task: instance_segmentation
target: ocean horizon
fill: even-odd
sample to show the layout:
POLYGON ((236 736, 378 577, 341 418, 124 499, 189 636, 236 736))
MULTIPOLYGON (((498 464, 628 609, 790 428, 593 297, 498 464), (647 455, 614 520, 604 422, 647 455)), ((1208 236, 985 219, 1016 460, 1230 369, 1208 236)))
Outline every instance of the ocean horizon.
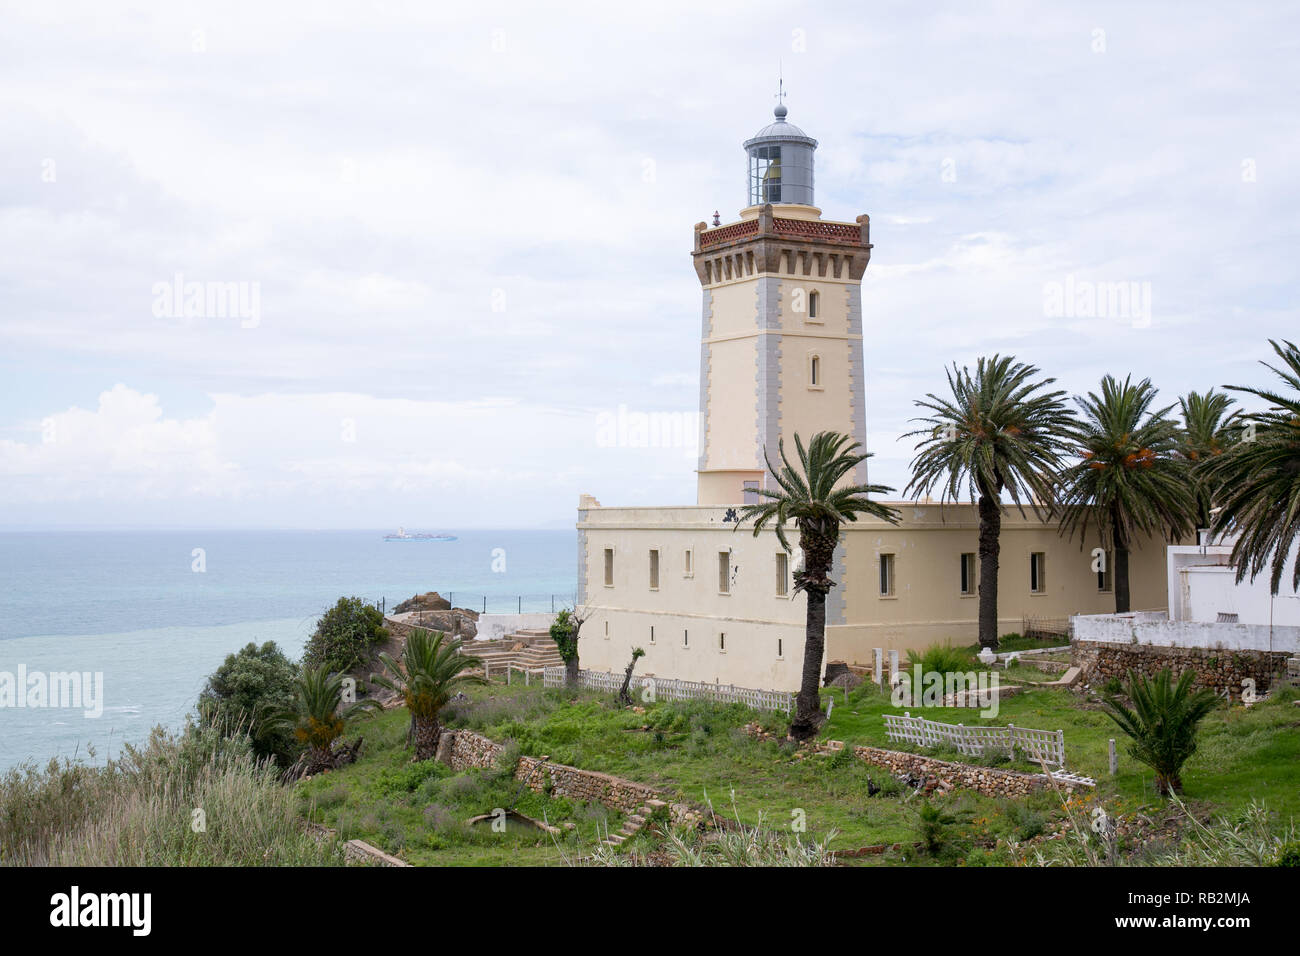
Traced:
POLYGON ((545 611, 573 604, 576 586, 576 533, 571 530, 447 530, 456 540, 385 541, 392 528, 356 531, 0 531, 0 677, 59 673, 102 674, 102 696, 90 717, 80 708, 0 706, 0 772, 30 761, 42 765, 53 757, 88 757, 98 764, 119 752, 123 743, 144 741, 153 725, 181 728, 209 674, 231 653, 251 642, 275 641, 290 657, 299 657, 318 617, 341 596, 355 596, 391 607, 416 593, 436 590, 459 606, 490 613, 545 611))

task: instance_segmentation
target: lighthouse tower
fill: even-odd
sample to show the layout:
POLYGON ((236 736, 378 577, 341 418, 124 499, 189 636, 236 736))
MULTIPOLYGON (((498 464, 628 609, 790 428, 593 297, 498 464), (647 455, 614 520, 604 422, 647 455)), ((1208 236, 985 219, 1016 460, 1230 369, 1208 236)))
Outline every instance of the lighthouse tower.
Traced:
MULTIPOLYGON (((764 464, 764 449, 778 468, 778 441, 784 439, 793 461, 795 433, 806 441, 819 430, 845 433, 866 445, 861 296, 860 283, 870 258, 869 219, 864 213, 853 222, 825 221, 814 203, 814 155, 818 142, 787 121, 787 107, 779 104, 773 121, 744 143, 747 162, 747 203, 736 222, 714 226, 696 224, 693 259, 703 291, 700 388, 701 427, 697 503, 737 505, 759 500, 754 490, 775 485, 764 464)), ((853 480, 866 483, 865 461, 853 480)))

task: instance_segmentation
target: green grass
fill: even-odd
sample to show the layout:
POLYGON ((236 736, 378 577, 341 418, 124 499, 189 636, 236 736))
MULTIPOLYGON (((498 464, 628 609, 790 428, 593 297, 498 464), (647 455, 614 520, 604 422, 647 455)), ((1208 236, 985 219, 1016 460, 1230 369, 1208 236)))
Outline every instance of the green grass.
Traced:
POLYGON ((337 829, 342 840, 358 838, 418 865, 558 865, 621 826, 622 816, 601 806, 576 803, 522 789, 505 770, 491 769, 458 773, 434 761, 414 762, 405 741, 409 717, 404 708, 354 721, 352 730, 365 736, 365 749, 358 763, 303 781, 297 788, 304 816, 337 829), (558 826, 569 823, 575 828, 555 838, 541 831, 496 833, 487 825, 468 826, 469 818, 510 806, 526 816, 558 826))
MULTIPOLYGON (((1282 690, 1272 699, 1247 709, 1240 704, 1220 706, 1202 722, 1198 750, 1185 767, 1183 775, 1186 801, 1207 808, 1241 809, 1255 795, 1284 817, 1300 816, 1300 709, 1293 704, 1295 690, 1282 690)), ((948 723, 1002 726, 1011 723, 1029 728, 1064 731, 1068 769, 1097 778, 1099 795, 1122 798, 1127 803, 1155 803, 1152 772, 1126 755, 1126 739, 1100 705, 1064 689, 1032 689, 1000 702, 999 714, 994 718, 982 719, 978 710, 908 707, 910 714, 948 723), (1108 773, 1108 740, 1115 737, 1119 754, 1119 773, 1112 779, 1108 773)), ((903 711, 891 705, 887 695, 868 683, 851 693, 846 705, 840 695, 822 737, 903 750, 887 739, 881 715, 903 711)))
MULTIPOLYGON (((772 730, 784 729, 785 714, 760 715, 741 706, 661 702, 639 710, 616 708, 610 696, 493 685, 470 689, 467 702, 453 705, 444 715, 449 725, 476 730, 516 751, 661 787, 671 799, 713 805, 719 814, 791 834, 794 821, 807 821, 801 839, 820 840, 835 830, 831 850, 902 842, 906 850, 852 860, 853 864, 1004 863, 1013 858, 1004 843, 1029 839, 1059 823, 1064 816, 1058 797, 1047 791, 1019 801, 960 792, 930 801, 910 794, 882 771, 851 757, 802 754, 785 742, 755 740, 742 727, 756 719, 772 730), (923 833, 937 839, 935 856, 912 848, 923 833), (872 784, 883 792, 868 796, 872 784)), ((367 739, 360 762, 298 785, 299 796, 311 818, 338 828, 343 839, 358 837, 420 865, 558 865, 590 852, 600 836, 621 826, 619 814, 523 790, 516 809, 532 818, 575 825, 556 844, 549 836, 469 830, 464 820, 511 804, 520 787, 502 770, 456 772, 432 762, 414 764, 405 743, 407 713, 397 709, 354 725, 367 739)), ((1300 814, 1300 717, 1288 692, 1265 704, 1216 710, 1203 724, 1202 745, 1185 770, 1186 800, 1195 808, 1236 812, 1257 797, 1284 818, 1300 814)), ((1162 806, 1152 790, 1150 773, 1124 754, 1122 735, 1099 707, 1068 691, 1033 689, 1002 702, 999 717, 982 722, 976 710, 908 708, 912 713, 948 722, 1006 724, 1065 731, 1069 768, 1098 778, 1098 796, 1112 813, 1129 814, 1162 806), (1106 742, 1112 735, 1121 743, 1120 775, 1106 775, 1106 742)), ((837 702, 823 737, 901 749, 885 739, 881 714, 898 711, 880 690, 867 683, 845 698, 840 690, 823 692, 837 702)), ((651 849, 654 838, 645 831, 618 851, 651 849)))

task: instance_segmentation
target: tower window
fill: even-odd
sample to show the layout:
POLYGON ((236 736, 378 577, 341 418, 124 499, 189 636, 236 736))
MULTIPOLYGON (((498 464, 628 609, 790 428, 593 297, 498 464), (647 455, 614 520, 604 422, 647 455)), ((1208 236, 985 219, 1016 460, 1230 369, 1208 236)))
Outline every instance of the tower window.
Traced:
POLYGON ((1033 552, 1030 556, 1030 575, 1031 593, 1041 594, 1046 592, 1045 581, 1045 552, 1033 552))
POLYGON ((819 292, 815 291, 809 292, 808 301, 808 320, 819 320, 819 292))
POLYGON ((683 634, 683 647, 689 647, 689 633, 688 629, 684 629, 683 634))
POLYGON ((724 594, 730 594, 730 552, 719 552, 718 557, 719 583, 719 593, 724 594))
POLYGON ((609 587, 614 587, 614 551, 611 547, 604 549, 604 586, 609 587))
POLYGON ((653 549, 649 551, 649 586, 651 590, 659 590, 659 555, 660 553, 658 549, 653 549))
POLYGON ((683 571, 685 577, 693 577, 693 551, 687 548, 684 552, 684 558, 683 571))
POLYGON ((789 556, 785 551, 776 552, 775 559, 776 587, 776 596, 787 596, 789 589, 789 556))
POLYGON ((649 643, 654 644, 655 642, 655 628, 652 624, 649 629, 649 643))
POLYGON ((960 594, 965 595, 971 595, 975 593, 975 584, 976 576, 975 571, 976 565, 975 561, 976 557, 975 553, 962 553, 960 557, 960 594))
POLYGON ((779 659, 783 659, 783 639, 778 638, 777 657, 779 659))
POLYGON ((895 592, 895 554, 880 554, 880 595, 884 597, 893 596, 895 592))
POLYGON ((726 649, 726 636, 725 632, 719 632, 719 638, 718 647, 719 651, 725 653, 726 649))
POLYGON ((820 356, 813 354, 809 360, 809 386, 812 388, 818 388, 822 387, 822 373, 820 356))

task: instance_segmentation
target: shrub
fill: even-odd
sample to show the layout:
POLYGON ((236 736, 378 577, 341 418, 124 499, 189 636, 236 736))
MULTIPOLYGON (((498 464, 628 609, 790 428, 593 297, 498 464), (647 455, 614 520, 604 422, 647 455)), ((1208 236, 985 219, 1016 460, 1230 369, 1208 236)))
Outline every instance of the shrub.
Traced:
POLYGON ((922 653, 912 650, 908 650, 908 659, 913 668, 919 667, 922 672, 955 673, 968 672, 976 666, 972 657, 965 651, 947 644, 930 646, 922 653))
POLYGON ((293 762, 299 749, 289 729, 274 726, 269 716, 292 705, 297 667, 272 641, 259 646, 251 642, 236 653, 227 656, 221 666, 209 676, 198 700, 199 721, 202 725, 215 727, 228 736, 250 736, 254 753, 260 758, 271 757, 282 767, 293 762))
POLYGON ((332 673, 348 673, 369 661, 372 648, 388 638, 388 632, 383 625, 383 616, 379 610, 358 597, 343 597, 320 618, 304 652, 303 665, 309 667, 323 667, 332 673))
POLYGON ((1215 706, 1215 696, 1210 690, 1191 691, 1195 675, 1189 668, 1175 684, 1170 668, 1165 668, 1150 680, 1129 670, 1127 692, 1134 708, 1128 708, 1111 694, 1103 697, 1108 714, 1131 740, 1127 753, 1155 771, 1157 791, 1165 795, 1181 791, 1181 768, 1196 750, 1197 725, 1215 706))
POLYGON ((1281 867, 1300 867, 1300 841, 1289 841, 1281 846, 1274 858, 1271 865, 1281 867))
POLYGON ((255 866, 344 864, 342 848, 338 840, 315 838, 303 829, 296 794, 279 784, 279 773, 270 761, 257 761, 247 741, 225 738, 214 727, 190 728, 176 735, 155 727, 145 747, 124 746, 122 756, 101 768, 53 761, 43 772, 27 765, 0 776, 0 862, 24 865, 95 866, 255 866), (203 809, 203 828, 193 828, 194 808, 203 809))

